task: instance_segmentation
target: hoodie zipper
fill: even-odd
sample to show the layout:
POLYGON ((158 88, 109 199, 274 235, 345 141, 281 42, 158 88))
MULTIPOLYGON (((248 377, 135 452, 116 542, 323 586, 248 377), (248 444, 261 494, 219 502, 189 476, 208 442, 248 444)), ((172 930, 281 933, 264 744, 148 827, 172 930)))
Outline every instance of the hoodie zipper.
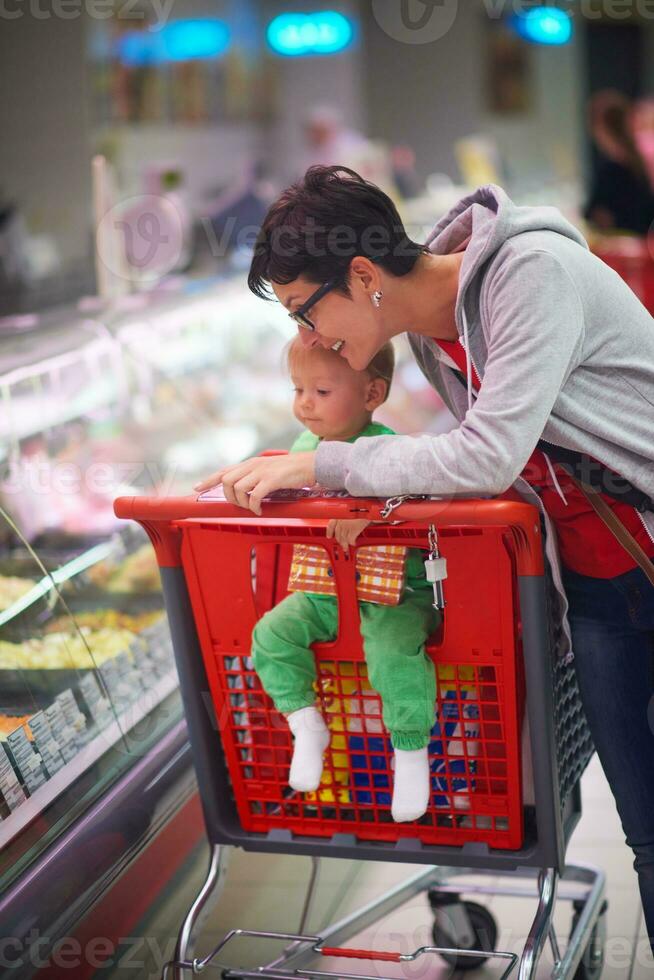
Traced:
POLYGON ((648 526, 641 512, 634 508, 634 509, 646 532, 648 536, 654 545, 654 535, 648 526))
POLYGON ((464 339, 460 334, 458 337, 458 341, 462 348, 466 353, 469 357, 473 368, 474 368, 475 372, 480 379, 481 380, 477 367, 471 354, 468 348, 466 347, 464 339))
MULTIPOLYGON (((468 376, 466 379, 466 388, 468 395, 468 408, 472 408, 472 403, 477 399, 477 393, 472 382, 472 371, 476 374, 481 385, 481 376, 473 359, 469 349, 466 347, 464 338, 459 333, 459 342, 465 353, 466 357, 466 363, 468 366, 468 376)), ((464 326, 467 330, 467 326, 464 320, 464 326)))

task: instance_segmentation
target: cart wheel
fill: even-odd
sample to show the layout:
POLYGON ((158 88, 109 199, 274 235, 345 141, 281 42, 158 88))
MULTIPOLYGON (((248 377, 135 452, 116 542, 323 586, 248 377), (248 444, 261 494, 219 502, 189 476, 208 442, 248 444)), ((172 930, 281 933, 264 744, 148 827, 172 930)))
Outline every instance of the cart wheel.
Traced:
MULTIPOLYGON (((495 949, 497 938, 497 922, 486 907, 470 901, 457 902, 466 909, 473 935, 472 941, 464 944, 457 939, 456 928, 450 917, 447 903, 435 909, 435 919, 432 932, 434 946, 467 949, 480 949, 492 953, 495 949)), ((477 969, 488 960, 488 956, 462 956, 441 953, 441 957, 456 969, 463 971, 477 969)))
MULTIPOLYGON (((573 980, 598 980, 603 970, 606 935, 606 919, 605 914, 608 904, 605 900, 575 974, 573 980)), ((581 909, 576 907, 571 926, 571 936, 575 929, 581 913, 581 909)))

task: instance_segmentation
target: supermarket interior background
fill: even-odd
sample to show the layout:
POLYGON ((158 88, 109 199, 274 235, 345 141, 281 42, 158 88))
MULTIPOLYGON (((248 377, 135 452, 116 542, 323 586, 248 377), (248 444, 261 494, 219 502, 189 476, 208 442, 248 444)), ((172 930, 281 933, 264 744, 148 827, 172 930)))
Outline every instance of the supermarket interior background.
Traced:
MULTIPOLYGON (((274 197, 313 162, 349 165, 391 194, 415 240, 421 241, 448 207, 477 185, 498 182, 518 204, 552 204, 565 214, 654 311, 654 288, 648 276, 654 203, 643 227, 628 227, 612 212, 602 168, 612 151, 597 120, 604 104, 624 115, 646 171, 654 178, 654 4, 616 0, 572 0, 548 5, 490 0, 389 0, 335 0, 327 6, 294 0, 5 0, 0 3, 0 623, 0 934, 0 976, 156 977, 172 954, 178 928, 205 874, 209 857, 154 552, 141 528, 117 520, 112 503, 118 494, 187 494, 200 476, 267 448, 288 448, 297 432, 281 352, 296 328, 277 303, 263 303, 247 291, 246 276, 255 232, 274 197)), ((570 846, 570 859, 602 866, 608 874, 604 978, 654 977, 632 862, 605 779, 595 757, 582 779, 583 814, 570 846)), ((227 886, 204 920, 197 949, 206 953, 231 927, 294 932, 300 921, 310 858, 233 851, 227 886)), ((408 873, 403 863, 324 861, 307 927, 313 934, 408 873)), ((401 341, 393 393, 375 417, 402 433, 445 432, 454 422, 401 341)), ((356 940, 406 952, 431 941, 431 910, 416 899, 356 940)), ((498 948, 520 950, 534 915, 527 902, 493 894, 494 877, 484 877, 489 893, 480 899, 501 923, 498 948)), ((386 967, 399 977, 452 976, 452 966, 431 962, 386 967)), ((570 931, 570 908, 557 909, 556 924, 562 938, 570 931)), ((239 964, 263 963, 265 949, 247 947, 239 964)), ((552 952, 547 948, 539 976, 549 976, 552 952)), ((478 974, 496 975, 489 963, 478 974)))

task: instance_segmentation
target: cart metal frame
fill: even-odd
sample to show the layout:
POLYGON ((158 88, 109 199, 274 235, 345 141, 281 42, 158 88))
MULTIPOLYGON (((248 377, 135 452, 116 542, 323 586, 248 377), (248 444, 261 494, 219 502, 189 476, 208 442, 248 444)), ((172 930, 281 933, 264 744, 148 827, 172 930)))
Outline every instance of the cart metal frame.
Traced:
MULTIPOLYGON (((182 526, 186 520, 237 518, 244 523, 270 518, 345 518, 364 515, 375 522, 386 516, 383 500, 364 498, 307 499, 299 503, 265 503, 261 519, 223 501, 191 497, 150 499, 134 497, 116 500, 116 515, 139 521, 148 532, 157 553, 191 745, 212 855, 206 879, 182 924, 173 961, 165 966, 163 976, 179 980, 217 967, 216 957, 235 937, 276 938, 287 944, 279 958, 255 971, 221 967, 226 978, 263 976, 275 980, 334 976, 343 978, 363 975, 308 969, 310 960, 344 942, 419 893, 438 894, 469 892, 538 898, 533 924, 519 961, 519 980, 533 980, 543 947, 549 938, 554 960, 553 980, 572 977, 590 943, 600 956, 605 877, 599 868, 565 865, 565 849, 581 815, 580 777, 594 751, 581 705, 573 666, 556 657, 552 649, 539 517, 532 505, 498 500, 444 502, 404 501, 393 514, 394 520, 511 526, 518 553, 517 576, 525 673, 526 713, 529 725, 535 805, 526 825, 523 847, 508 852, 472 842, 461 847, 426 845, 407 837, 394 842, 361 841, 345 833, 328 839, 295 835, 279 828, 260 835, 242 830, 230 792, 229 777, 224 757, 216 749, 216 722, 181 558, 182 526), (224 849, 231 845, 250 851, 423 864, 429 867, 317 936, 302 933, 315 891, 317 863, 313 864, 301 926, 296 934, 232 930, 207 957, 193 958, 193 940, 224 882, 224 849), (574 926, 563 956, 551 921, 557 896, 575 904, 574 926), (464 873, 506 876, 507 884, 493 888, 457 886, 451 882, 464 873), (517 886, 516 879, 527 877, 529 886, 517 886)), ((401 962, 440 953, 506 960, 502 979, 510 974, 518 961, 517 953, 474 950, 464 941, 462 947, 424 947, 409 954, 387 954, 339 948, 339 956, 401 962)), ((470 924, 462 902, 454 924, 458 935, 470 939, 470 924)), ((587 976, 599 976, 599 961, 587 969, 587 976)))
MULTIPOLYGON (((272 980, 295 980, 312 977, 337 977, 343 980, 394 980, 377 973, 373 976, 311 969, 309 963, 318 955, 334 955, 333 943, 345 957, 353 951, 339 946, 421 893, 495 895, 538 899, 537 911, 521 956, 509 951, 487 951, 456 947, 421 947, 411 953, 377 954, 373 951, 363 951, 369 955, 354 958, 398 962, 414 961, 423 955, 440 954, 506 960, 508 964, 498 979, 505 980, 519 961, 518 980, 535 977, 539 958, 548 939, 550 943, 554 962, 551 976, 554 980, 574 976, 599 920, 606 910, 604 895, 605 875, 600 869, 590 866, 567 866, 562 877, 552 868, 543 873, 532 869, 531 882, 521 886, 511 883, 490 886, 474 885, 457 886, 451 882, 469 869, 433 867, 421 871, 317 935, 302 934, 311 902, 315 894, 316 866, 320 858, 313 858, 313 869, 307 891, 298 934, 266 932, 236 929, 230 930, 216 947, 204 957, 192 957, 193 937, 198 934, 202 920, 209 910, 208 906, 225 883, 221 878, 222 845, 214 845, 206 881, 182 924, 173 960, 165 965, 161 980, 199 975, 209 968, 220 969, 225 980, 262 977, 272 980), (227 967, 215 958, 236 937, 276 939, 289 942, 279 957, 254 971, 227 967), (573 903, 581 911, 562 956, 552 919, 556 899, 573 903)), ((465 906, 459 906, 463 921, 457 923, 460 936, 465 933, 465 906)), ((590 953, 596 958, 601 955, 601 941, 590 953)), ((524 879, 524 873, 515 872, 508 881, 524 879)))

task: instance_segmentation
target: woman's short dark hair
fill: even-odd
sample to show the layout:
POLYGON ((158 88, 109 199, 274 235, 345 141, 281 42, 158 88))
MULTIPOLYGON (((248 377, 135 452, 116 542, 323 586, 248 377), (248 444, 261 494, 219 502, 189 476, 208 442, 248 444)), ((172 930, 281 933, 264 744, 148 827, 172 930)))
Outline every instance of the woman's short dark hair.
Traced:
POLYGON ((404 276, 412 270, 420 254, 429 250, 409 239, 394 202, 378 187, 347 167, 337 166, 312 166, 302 179, 286 189, 268 211, 257 238, 248 278, 249 289, 261 298, 270 298, 270 283, 288 284, 302 275, 309 282, 320 284, 335 279, 339 290, 348 295, 349 266, 353 256, 365 256, 395 276, 404 276))

